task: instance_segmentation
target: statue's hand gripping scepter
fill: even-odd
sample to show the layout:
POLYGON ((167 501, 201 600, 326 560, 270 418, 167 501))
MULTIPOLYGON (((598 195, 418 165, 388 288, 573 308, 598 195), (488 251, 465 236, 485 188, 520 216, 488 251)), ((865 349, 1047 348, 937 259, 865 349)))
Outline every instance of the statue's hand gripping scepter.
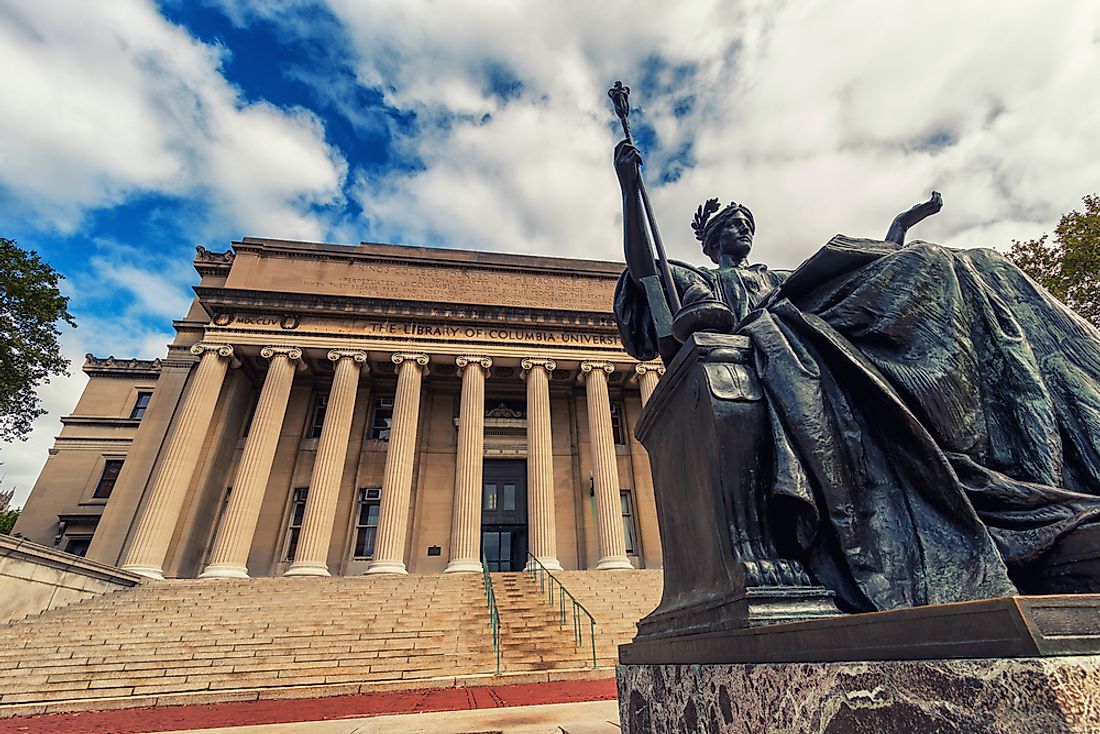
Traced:
MULTIPOLYGON (((659 231, 657 227, 644 182, 639 174, 637 187, 648 227, 646 238, 651 254, 655 248, 661 283, 654 276, 646 277, 641 279, 645 288, 658 338, 662 340, 672 338, 672 315, 680 310, 681 302, 673 280, 668 260, 659 231)), ((627 142, 633 144, 629 121, 629 87, 623 85, 621 81, 616 81, 608 93, 621 124, 627 142)))

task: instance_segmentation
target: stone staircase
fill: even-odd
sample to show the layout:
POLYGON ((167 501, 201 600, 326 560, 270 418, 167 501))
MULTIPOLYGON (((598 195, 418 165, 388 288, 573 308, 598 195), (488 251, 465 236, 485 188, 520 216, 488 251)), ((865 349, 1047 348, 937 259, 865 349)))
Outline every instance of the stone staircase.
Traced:
POLYGON ((457 676, 493 676, 495 666, 481 577, 474 575, 428 575, 400 577, 308 578, 271 578, 244 580, 181 580, 151 583, 0 626, 0 716, 36 712, 36 707, 51 702, 68 702, 68 706, 45 706, 54 711, 259 698, 258 689, 279 689, 284 697, 356 693, 365 685, 377 688, 452 685, 457 676))
MULTIPOLYGON (((553 609, 544 582, 534 579, 529 573, 491 574, 501 616, 505 670, 550 670, 593 667, 589 622, 582 612, 582 643, 578 648, 574 636, 571 603, 566 599, 567 614, 565 626, 561 625, 560 598, 555 586, 553 609)), ((553 574, 592 615, 596 622, 596 654, 598 667, 613 670, 618 658, 618 646, 632 640, 636 633, 636 622, 658 606, 662 591, 663 575, 661 570, 633 571, 560 571, 553 574)))
POLYGON ((580 650, 574 643, 571 624, 561 629, 558 609, 550 609, 536 583, 526 574, 492 574, 503 630, 502 678, 497 678, 481 576, 474 574, 218 580, 153 582, 0 626, 0 718, 46 712, 353 694, 366 691, 613 676, 617 645, 633 637, 635 621, 655 606, 660 594, 661 572, 637 572, 560 572, 563 583, 596 615, 599 670, 592 670, 588 633, 580 650))
POLYGON ((587 620, 585 621, 584 644, 578 647, 574 638, 571 615, 563 628, 558 608, 551 608, 545 595, 527 573, 495 573, 491 575, 501 620, 502 644, 502 670, 509 672, 545 670, 575 670, 593 668, 587 620))
POLYGON ((568 571, 554 572, 554 576, 585 606, 597 622, 597 659, 600 666, 614 667, 618 659, 618 646, 630 642, 637 633, 636 623, 659 605, 663 587, 663 572, 658 568, 630 571, 568 571))

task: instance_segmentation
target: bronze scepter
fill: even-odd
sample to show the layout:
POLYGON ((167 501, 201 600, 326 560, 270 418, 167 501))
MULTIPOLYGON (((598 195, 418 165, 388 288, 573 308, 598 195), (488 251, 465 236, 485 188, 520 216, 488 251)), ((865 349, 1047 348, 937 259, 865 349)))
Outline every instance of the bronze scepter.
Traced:
MULTIPOLYGON (((659 270, 661 274, 671 311, 673 315, 681 310, 681 302, 675 287, 664 246, 652 210, 644 182, 639 171, 639 192, 648 225, 649 234, 656 249, 659 270)), ((629 109, 628 98, 630 89, 618 80, 608 92, 616 113, 621 122, 626 140, 633 145, 633 141, 628 119, 629 109)))

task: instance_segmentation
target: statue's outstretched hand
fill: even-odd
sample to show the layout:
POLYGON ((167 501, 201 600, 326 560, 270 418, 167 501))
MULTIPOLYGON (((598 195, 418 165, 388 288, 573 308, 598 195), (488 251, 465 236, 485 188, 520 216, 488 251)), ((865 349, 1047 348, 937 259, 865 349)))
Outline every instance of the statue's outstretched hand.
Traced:
POLYGON ((642 161, 641 154, 633 144, 624 139, 616 146, 614 156, 614 166, 621 186, 624 192, 633 191, 637 189, 642 161))
POLYGON ((887 240, 903 246, 905 241, 905 237, 908 229, 927 218, 939 212, 943 206, 942 195, 934 190, 929 200, 918 204, 903 212, 895 217, 885 238, 887 240))
POLYGON ((939 212, 943 206, 943 202, 941 194, 934 190, 929 200, 916 205, 911 208, 902 214, 903 220, 906 227, 911 227, 918 223, 924 219, 939 212))

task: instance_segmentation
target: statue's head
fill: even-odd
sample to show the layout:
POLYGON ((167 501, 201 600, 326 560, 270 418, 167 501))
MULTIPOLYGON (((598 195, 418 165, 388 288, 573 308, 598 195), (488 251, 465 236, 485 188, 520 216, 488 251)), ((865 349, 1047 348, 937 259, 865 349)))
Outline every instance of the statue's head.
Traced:
POLYGON ((704 253, 715 263, 719 263, 724 252, 735 262, 743 261, 750 252, 755 231, 755 223, 752 213, 746 206, 732 202, 719 212, 720 205, 718 199, 710 199, 698 208, 692 223, 696 238, 701 241, 704 253))

